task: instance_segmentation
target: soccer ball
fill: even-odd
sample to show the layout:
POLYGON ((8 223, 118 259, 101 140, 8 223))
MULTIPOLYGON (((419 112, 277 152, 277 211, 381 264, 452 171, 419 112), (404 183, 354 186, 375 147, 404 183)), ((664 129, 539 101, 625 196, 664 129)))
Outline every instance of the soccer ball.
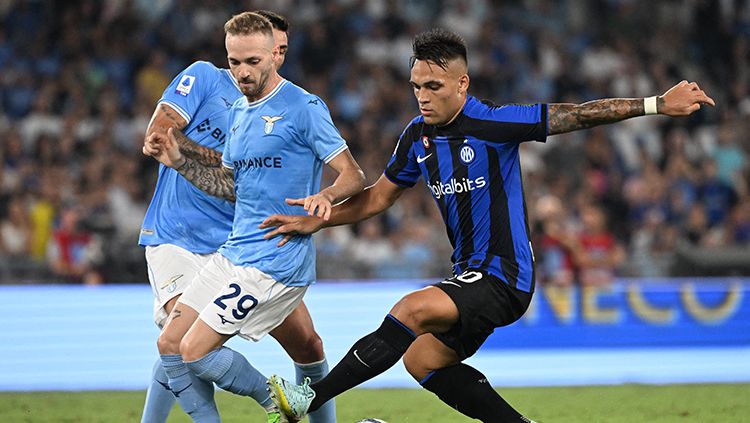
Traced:
POLYGON ((367 418, 365 419, 359 420, 359 421, 355 423, 388 423, 385 421, 380 419, 374 418, 367 418))

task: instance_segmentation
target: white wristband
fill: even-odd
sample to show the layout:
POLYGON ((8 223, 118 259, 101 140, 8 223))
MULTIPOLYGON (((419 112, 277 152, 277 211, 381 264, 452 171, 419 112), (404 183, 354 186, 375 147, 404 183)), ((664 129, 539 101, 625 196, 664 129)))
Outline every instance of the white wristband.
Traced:
POLYGON ((657 107, 657 96, 653 96, 645 98, 644 99, 644 109, 645 115, 651 115, 658 114, 657 107))

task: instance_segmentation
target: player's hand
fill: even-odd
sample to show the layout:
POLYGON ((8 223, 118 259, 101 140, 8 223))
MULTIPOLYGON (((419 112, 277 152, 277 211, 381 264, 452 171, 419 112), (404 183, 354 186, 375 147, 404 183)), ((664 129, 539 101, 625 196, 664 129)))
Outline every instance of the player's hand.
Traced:
POLYGON ((149 135, 145 138, 144 143, 142 150, 144 155, 150 156, 160 161, 159 158, 162 153, 163 153, 162 142, 163 135, 154 132, 149 135))
POLYGON ((147 137, 144 141, 142 148, 142 153, 147 156, 155 157, 159 155, 161 151, 158 141, 154 140, 153 133, 147 137))
POLYGON ((276 244, 279 248, 284 245, 296 235, 301 234, 311 234, 321 229, 324 222, 321 218, 296 215, 289 215, 275 214, 264 220, 259 226, 260 229, 275 228, 264 235, 264 239, 270 239, 281 234, 284 237, 276 244))
POLYGON ((185 159, 181 153, 176 139, 175 137, 173 128, 169 128, 166 137, 164 135, 154 131, 146 140, 144 146, 144 152, 147 146, 150 155, 166 166, 173 168, 177 168, 184 164, 185 159))
POLYGON ((309 216, 316 216, 325 220, 329 220, 331 212, 333 199, 329 198, 324 191, 301 199, 286 199, 286 204, 301 206, 307 211, 309 216))
POLYGON ((687 116, 700 109, 701 105, 708 105, 715 106, 714 100, 706 95, 706 93, 700 88, 696 82, 690 83, 684 79, 661 96, 663 103, 659 105, 659 113, 671 116, 687 116))

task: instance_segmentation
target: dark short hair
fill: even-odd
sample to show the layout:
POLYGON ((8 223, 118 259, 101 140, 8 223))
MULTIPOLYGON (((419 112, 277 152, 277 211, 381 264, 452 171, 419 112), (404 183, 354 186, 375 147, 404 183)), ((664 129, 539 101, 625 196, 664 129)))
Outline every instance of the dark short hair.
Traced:
POLYGON ((284 32, 288 32, 289 27, 289 23, 286 18, 281 15, 271 11, 263 10, 258 10, 254 12, 264 17, 269 20, 273 27, 278 30, 284 32))
POLYGON ((245 12, 232 16, 225 24, 224 28, 226 34, 233 35, 248 35, 256 33, 261 33, 273 37, 272 26, 269 20, 259 14, 251 12, 245 12))
POLYGON ((467 49, 465 40, 459 35, 453 32, 439 28, 435 28, 425 32, 419 33, 415 38, 413 44, 413 55, 410 61, 410 66, 412 66, 416 60, 430 61, 435 63, 445 70, 449 61, 458 58, 463 59, 467 64, 467 49))

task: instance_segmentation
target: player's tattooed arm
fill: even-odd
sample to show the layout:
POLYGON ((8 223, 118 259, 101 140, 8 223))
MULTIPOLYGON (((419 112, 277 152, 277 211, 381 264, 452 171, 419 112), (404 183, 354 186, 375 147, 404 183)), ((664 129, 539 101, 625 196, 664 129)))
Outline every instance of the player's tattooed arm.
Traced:
POLYGON ((182 129, 186 127, 189 122, 179 114, 170 106, 164 103, 159 103, 154 112, 149 123, 146 133, 147 136, 154 132, 166 133, 169 128, 182 129))
MULTIPOLYGON (((601 99, 580 104, 554 103, 548 105, 548 134, 551 135, 569 132, 594 126, 616 122, 645 114, 643 99, 601 99)), ((663 107, 664 101, 663 97, 657 97, 657 110, 663 107)))
MULTIPOLYGON (((182 153, 187 156, 192 157, 209 166, 221 166, 221 154, 214 150, 200 145, 186 136, 180 131, 175 131, 175 137, 182 153)), ((147 135, 154 131, 159 131, 166 134, 169 128, 180 130, 187 126, 187 121, 170 106, 161 102, 158 106, 151 123, 147 135)))
POLYGON ((210 167, 222 167, 222 162, 221 153, 215 150, 200 145, 185 135, 180 131, 175 131, 175 138, 180 149, 181 153, 196 160, 203 165, 210 167))
POLYGON ((157 104, 157 106, 148 125, 144 139, 143 154, 149 156, 156 157, 160 155, 160 148, 156 145, 148 141, 155 136, 165 136, 170 129, 180 130, 186 127, 189 122, 179 114, 170 106, 164 103, 157 104))
MULTIPOLYGON (((548 105, 548 134, 553 135, 591 127, 598 125, 612 123, 645 114, 646 101, 654 98, 646 99, 605 99, 590 101, 579 105, 573 104, 554 103, 548 105)), ((690 82, 683 80, 655 99, 656 110, 650 111, 657 113, 675 117, 680 116, 687 116, 698 110, 704 105, 715 106, 715 102, 702 90, 696 82, 690 82)))
POLYGON ((195 186, 208 194, 231 201, 235 201, 234 184, 234 176, 232 170, 224 166, 209 166, 199 160, 182 153, 177 138, 179 131, 169 127, 166 136, 157 132, 152 133, 145 139, 144 148, 154 153, 149 154, 164 165, 175 170, 195 186))
POLYGON ((217 167, 213 166, 209 166, 190 156, 183 155, 184 162, 175 168, 178 172, 195 186, 210 195, 234 202, 236 200, 234 186, 234 179, 233 170, 221 165, 217 167))

